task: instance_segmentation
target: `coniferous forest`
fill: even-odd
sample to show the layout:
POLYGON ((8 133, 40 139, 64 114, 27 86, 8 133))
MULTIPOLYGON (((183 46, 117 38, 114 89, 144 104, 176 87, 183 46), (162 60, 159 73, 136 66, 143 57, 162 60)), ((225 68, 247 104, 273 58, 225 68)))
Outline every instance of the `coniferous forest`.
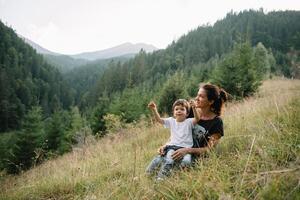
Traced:
POLYGON ((100 138, 106 134, 112 122, 133 123, 150 114, 147 108, 148 102, 153 99, 158 103, 159 110, 163 113, 171 114, 170 106, 175 99, 182 98, 191 98, 195 96, 200 82, 211 82, 220 86, 230 93, 232 99, 239 100, 254 94, 265 79, 275 76, 284 76, 290 78, 300 78, 299 66, 300 42, 300 11, 280 11, 265 13, 262 9, 245 11, 238 13, 231 12, 214 24, 201 25, 172 43, 165 49, 149 53, 142 50, 133 58, 118 58, 107 60, 94 61, 72 69, 60 69, 54 66, 16 35, 13 29, 0 22, 0 169, 10 173, 18 173, 44 161, 72 150, 73 145, 79 145, 88 134, 100 138))

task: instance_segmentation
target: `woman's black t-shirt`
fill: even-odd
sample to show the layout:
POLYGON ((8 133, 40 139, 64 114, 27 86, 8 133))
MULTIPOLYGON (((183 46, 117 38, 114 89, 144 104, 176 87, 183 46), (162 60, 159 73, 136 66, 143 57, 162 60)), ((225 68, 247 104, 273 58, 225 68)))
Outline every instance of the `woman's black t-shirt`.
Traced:
POLYGON ((193 131, 193 148, 198 148, 205 147, 208 145, 209 137, 212 135, 217 133, 221 135, 221 138, 224 134, 223 126, 223 122, 220 116, 216 116, 215 118, 208 120, 201 120, 194 126, 193 131))

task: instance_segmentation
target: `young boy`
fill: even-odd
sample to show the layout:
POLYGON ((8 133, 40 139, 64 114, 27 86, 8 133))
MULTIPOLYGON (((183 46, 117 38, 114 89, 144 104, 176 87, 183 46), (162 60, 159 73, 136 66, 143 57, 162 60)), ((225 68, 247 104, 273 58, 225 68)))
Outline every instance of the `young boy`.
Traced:
MULTIPOLYGON (((200 113, 196 110, 194 101, 190 102, 194 114, 194 118, 187 118, 189 111, 190 106, 188 101, 181 99, 175 101, 172 108, 173 112, 173 117, 165 118, 161 118, 159 113, 158 113, 156 104, 153 101, 149 103, 148 107, 153 111, 156 120, 161 124, 170 129, 171 135, 170 140, 165 147, 164 162, 162 162, 161 168, 157 176, 157 180, 161 180, 170 174, 170 170, 172 169, 174 162, 172 158, 172 154, 177 150, 181 148, 188 147, 193 147, 192 129, 195 124, 200 120, 200 113)), ((186 166, 190 165, 191 161, 191 154, 186 154, 181 161, 181 166, 186 166)), ((159 163, 156 157, 150 164, 147 169, 146 172, 150 174, 154 171, 154 166, 159 163)))

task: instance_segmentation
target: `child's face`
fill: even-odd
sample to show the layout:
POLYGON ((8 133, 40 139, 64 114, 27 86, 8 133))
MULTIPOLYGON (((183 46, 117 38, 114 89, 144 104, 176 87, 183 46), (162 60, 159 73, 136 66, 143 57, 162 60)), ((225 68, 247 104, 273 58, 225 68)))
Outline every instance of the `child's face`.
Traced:
POLYGON ((176 105, 174 108, 173 113, 174 117, 178 123, 179 122, 184 121, 188 115, 187 111, 185 107, 181 105, 176 105))

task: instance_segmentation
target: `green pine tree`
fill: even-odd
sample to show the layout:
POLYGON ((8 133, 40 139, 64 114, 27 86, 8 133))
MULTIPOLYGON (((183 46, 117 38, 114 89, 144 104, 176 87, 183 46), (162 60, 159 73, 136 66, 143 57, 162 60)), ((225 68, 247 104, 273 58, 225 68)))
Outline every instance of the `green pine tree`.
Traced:
POLYGON ((10 173, 17 173, 21 171, 21 170, 25 170, 29 168, 34 164, 36 155, 35 150, 39 145, 39 140, 42 136, 44 131, 43 129, 42 116, 42 112, 41 108, 36 106, 31 109, 25 116, 22 130, 19 132, 17 134, 16 142, 12 149, 12 153, 7 166, 7 171, 10 173))
POLYGON ((167 113, 168 115, 172 115, 172 106, 174 102, 178 99, 182 98, 186 98, 188 96, 186 91, 185 84, 185 78, 183 73, 175 73, 174 75, 170 77, 166 83, 164 84, 160 94, 159 103, 159 111, 162 113, 167 113))
POLYGON ((255 62, 259 64, 259 61, 256 61, 253 53, 253 49, 251 47, 249 42, 235 44, 233 52, 229 54, 227 54, 213 72, 211 81, 216 84, 224 88, 228 92, 232 95, 238 98, 248 96, 254 93, 258 88, 262 81, 263 75, 260 75, 267 71, 260 68, 256 67, 255 62))
POLYGON ((106 130, 105 123, 103 117, 107 114, 109 102, 110 101, 108 97, 105 92, 104 92, 103 96, 99 98, 96 106, 93 111, 93 113, 90 120, 91 126, 91 127, 93 134, 97 134, 101 136, 105 131, 106 130))
POLYGON ((61 141, 64 135, 65 125, 64 127, 63 120, 63 112, 61 111, 57 111, 50 117, 52 118, 48 119, 48 123, 46 131, 46 136, 47 150, 56 153, 59 147, 60 147, 61 141))

